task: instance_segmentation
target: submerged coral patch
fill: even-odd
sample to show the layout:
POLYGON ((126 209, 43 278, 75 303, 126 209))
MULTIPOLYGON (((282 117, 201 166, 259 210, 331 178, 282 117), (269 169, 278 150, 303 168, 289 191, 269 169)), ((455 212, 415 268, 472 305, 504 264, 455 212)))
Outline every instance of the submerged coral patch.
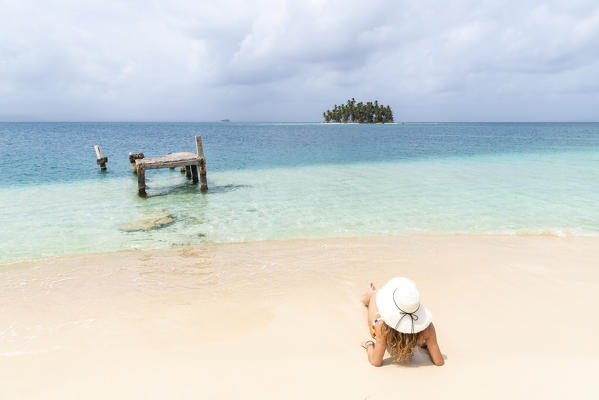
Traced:
POLYGON ((162 228, 174 222, 173 216, 163 211, 151 211, 143 214, 138 218, 134 220, 124 224, 120 228, 121 230, 126 232, 143 231, 147 231, 162 228))

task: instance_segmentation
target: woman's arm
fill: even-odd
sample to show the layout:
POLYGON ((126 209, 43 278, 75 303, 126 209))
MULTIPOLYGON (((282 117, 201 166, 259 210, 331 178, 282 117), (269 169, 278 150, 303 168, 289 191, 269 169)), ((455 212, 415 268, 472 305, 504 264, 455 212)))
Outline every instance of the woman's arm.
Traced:
POLYGON ((385 341, 379 338, 374 345, 367 345, 368 360, 373 366, 378 367, 382 365, 383 358, 385 353, 386 347, 385 341))
POLYGON ((378 367, 382 365, 383 360, 386 348, 386 340, 381 328, 383 323, 384 322, 380 321, 375 325, 375 332, 377 340, 374 345, 367 345, 368 361, 374 366, 378 367))
POLYGON ((439 347, 437 340, 436 331, 434 326, 432 322, 426 329, 425 339, 426 343, 426 348, 428 351, 432 361, 435 365, 440 366, 444 365, 444 360, 439 347))

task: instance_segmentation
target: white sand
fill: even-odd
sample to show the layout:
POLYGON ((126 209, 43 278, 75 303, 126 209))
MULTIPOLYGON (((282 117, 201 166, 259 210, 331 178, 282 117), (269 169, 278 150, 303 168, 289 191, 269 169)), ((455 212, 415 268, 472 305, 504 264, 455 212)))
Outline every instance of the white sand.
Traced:
POLYGON ((352 239, 305 240, 209 246, 208 247, 92 255, 0 265, 0 399, 27 398, 204 398, 339 398, 345 399, 438 398, 598 398, 599 324, 596 313, 599 302, 599 238, 433 236, 425 235, 352 239), (410 365, 387 363, 379 369, 369 365, 359 342, 369 336, 359 297, 371 279, 378 285, 399 274, 417 281, 424 304, 432 311, 446 365, 437 368, 420 351, 410 365))

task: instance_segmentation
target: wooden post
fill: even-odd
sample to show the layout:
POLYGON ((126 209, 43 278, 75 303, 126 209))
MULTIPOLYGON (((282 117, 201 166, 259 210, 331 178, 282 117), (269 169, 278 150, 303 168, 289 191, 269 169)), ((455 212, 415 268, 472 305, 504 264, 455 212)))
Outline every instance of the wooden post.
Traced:
POLYGON ((130 152, 129 153, 129 159, 132 170, 133 173, 137 173, 137 169, 136 162, 134 162, 138 159, 142 159, 144 158, 144 154, 142 153, 138 153, 134 154, 130 152))
POLYGON ((199 163, 200 175, 201 187, 201 191, 204 192, 208 191, 207 179, 206 174, 206 166, 205 159, 201 159, 199 163))
POLYGON ((185 165, 186 177, 188 179, 192 178, 191 177, 191 168, 188 164, 186 167, 185 165))
POLYGON ((198 156, 199 156, 202 158, 204 158, 203 146, 201 136, 195 136, 196 146, 198 156))
POLYGON ((99 146, 95 144, 94 148, 97 156, 97 163, 100 167, 102 170, 106 170, 106 163, 108 160, 108 158, 106 157, 102 157, 102 154, 99 146))
POLYGON ((198 182, 198 166, 196 165, 191 165, 191 169, 193 182, 195 184, 199 183, 198 182))
POLYGON ((201 158, 198 165, 200 171, 201 191, 204 192, 208 190, 207 179, 206 164, 201 136, 195 136, 196 146, 198 156, 201 158))
POLYGON ((138 192, 139 196, 144 197, 146 196, 145 185, 145 172, 143 166, 139 165, 136 169, 137 169, 138 185, 138 192))

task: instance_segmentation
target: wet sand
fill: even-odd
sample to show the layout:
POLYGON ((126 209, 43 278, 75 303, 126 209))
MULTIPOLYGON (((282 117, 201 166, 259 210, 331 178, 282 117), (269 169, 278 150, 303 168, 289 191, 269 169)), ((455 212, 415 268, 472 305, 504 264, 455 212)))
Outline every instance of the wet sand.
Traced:
POLYGON ((599 388, 595 381, 599 352, 599 324, 595 309, 599 301, 599 238, 570 237, 464 236, 406 236, 280 241, 54 258, 0 265, 0 398, 298 398, 331 398, 382 399, 404 397, 419 398, 598 398, 599 388), (368 337, 365 310, 358 299, 370 280, 381 287, 390 277, 407 276, 418 284, 423 304, 431 310, 446 363, 444 367, 433 366, 425 352, 418 351, 410 365, 400 365, 387 360, 381 369, 370 366, 359 343, 368 337))

